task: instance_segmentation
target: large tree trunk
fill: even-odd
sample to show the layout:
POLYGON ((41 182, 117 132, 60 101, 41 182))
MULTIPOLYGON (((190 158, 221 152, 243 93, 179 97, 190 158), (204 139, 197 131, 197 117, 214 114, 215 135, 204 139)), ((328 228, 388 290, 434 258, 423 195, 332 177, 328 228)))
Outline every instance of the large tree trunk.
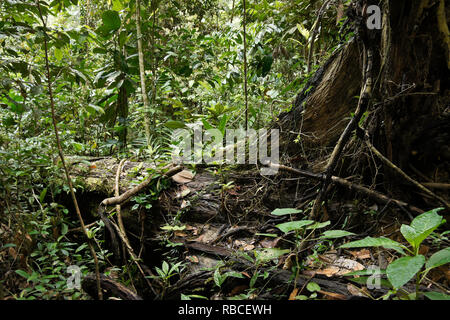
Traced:
MULTIPOLYGON (((387 159, 420 182, 445 182, 449 180, 450 141, 449 90, 449 37, 447 23, 449 4, 442 1, 415 0, 385 1, 382 8, 383 17, 382 30, 366 30, 364 8, 379 1, 355 1, 356 20, 356 37, 328 60, 319 70, 295 99, 292 111, 281 116, 279 125, 284 135, 282 153, 292 165, 307 166, 317 172, 324 171, 332 149, 355 111, 361 87, 364 81, 362 68, 365 57, 364 42, 374 47, 373 66, 373 89, 368 111, 360 124, 367 132, 372 143, 387 159)), ((369 152, 362 140, 354 136, 347 145, 338 172, 350 175, 358 174, 365 183, 382 185, 390 192, 406 200, 417 199, 416 194, 405 195, 405 189, 398 186, 405 183, 390 167, 383 164, 382 171, 378 168, 381 162, 369 152)), ((420 205, 434 207, 441 204, 427 198, 420 205)), ((442 193, 448 196, 448 190, 442 193)))

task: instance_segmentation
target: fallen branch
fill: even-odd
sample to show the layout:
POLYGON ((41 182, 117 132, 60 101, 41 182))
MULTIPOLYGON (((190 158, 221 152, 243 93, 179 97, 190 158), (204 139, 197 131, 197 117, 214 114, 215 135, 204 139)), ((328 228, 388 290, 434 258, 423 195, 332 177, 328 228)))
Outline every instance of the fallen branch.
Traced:
POLYGON ((389 167, 392 169, 409 182, 431 197, 437 200, 443 204, 446 208, 448 210, 450 210, 450 204, 445 200, 441 197, 437 195, 424 186, 407 175, 402 169, 398 167, 394 164, 377 150, 366 138, 365 142, 368 148, 381 160, 389 167))
MULTIPOLYGON (((117 297, 123 300, 143 300, 141 297, 123 285, 106 276, 102 275, 100 279, 101 287, 104 290, 107 297, 117 297)), ((83 277, 82 286, 83 290, 87 292, 90 296, 95 297, 97 293, 94 288, 96 279, 91 275, 87 275, 83 277)))
MULTIPOLYGON (((150 175, 150 176, 138 185, 135 187, 127 191, 121 195, 105 199, 100 204, 104 206, 121 204, 133 196, 137 194, 147 187, 151 182, 154 175, 150 175)), ((162 176, 166 177, 170 177, 174 175, 182 170, 182 166, 177 166, 171 169, 162 176)))
MULTIPOLYGON (((394 203, 401 207, 410 209, 412 211, 418 214, 425 212, 417 207, 412 206, 405 202, 387 197, 387 196, 376 191, 371 190, 368 188, 361 185, 350 182, 348 180, 335 176, 331 176, 331 182, 355 191, 366 195, 374 200, 384 204, 394 203)), ((269 164, 273 168, 292 173, 312 179, 321 181, 325 181, 327 175, 323 174, 315 174, 310 172, 289 167, 283 165, 269 164)))
MULTIPOLYGON (((116 175, 115 186, 115 197, 104 199, 101 203, 98 209, 98 213, 111 235, 114 248, 118 251, 118 246, 115 234, 117 233, 120 239, 125 246, 126 250, 151 289, 156 296, 157 294, 147 276, 153 276, 151 270, 146 266, 140 263, 140 259, 135 253, 126 235, 125 229, 121 220, 121 218, 118 218, 119 226, 105 216, 105 210, 107 205, 115 205, 119 216, 120 210, 120 204, 123 203, 133 196, 145 189, 152 181, 153 175, 151 175, 141 183, 135 187, 127 191, 121 195, 118 195, 119 191, 119 186, 120 173, 123 162, 123 159, 119 165, 116 175), (144 272, 144 268, 147 274, 144 272)), ((163 177, 170 177, 182 170, 182 166, 176 166, 164 174, 163 177)))

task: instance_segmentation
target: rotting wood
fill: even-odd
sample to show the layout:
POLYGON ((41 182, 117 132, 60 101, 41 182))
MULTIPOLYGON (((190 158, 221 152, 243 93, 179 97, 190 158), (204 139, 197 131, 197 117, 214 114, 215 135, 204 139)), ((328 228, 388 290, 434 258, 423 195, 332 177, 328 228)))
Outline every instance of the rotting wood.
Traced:
MULTIPOLYGON (((118 298, 122 300, 143 300, 140 296, 132 291, 128 288, 121 284, 115 281, 111 278, 101 274, 100 283, 102 290, 104 293, 105 298, 118 298)), ((83 290, 87 292, 91 297, 97 298, 97 292, 95 286, 95 282, 96 280, 94 276, 87 274, 89 275, 84 276, 82 282, 82 286, 83 290)))

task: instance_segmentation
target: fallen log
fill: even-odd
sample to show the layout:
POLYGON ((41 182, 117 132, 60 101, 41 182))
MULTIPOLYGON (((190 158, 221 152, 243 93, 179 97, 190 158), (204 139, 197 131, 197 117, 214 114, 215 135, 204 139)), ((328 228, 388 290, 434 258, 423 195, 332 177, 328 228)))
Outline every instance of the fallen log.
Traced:
MULTIPOLYGON (((109 299, 118 298, 122 300, 143 300, 140 296, 132 291, 128 288, 121 284, 115 281, 112 278, 102 275, 100 277, 100 284, 103 294, 103 299, 109 299)), ((93 275, 87 275, 83 277, 82 286, 83 290, 89 294, 92 298, 97 299, 96 277, 93 275)))

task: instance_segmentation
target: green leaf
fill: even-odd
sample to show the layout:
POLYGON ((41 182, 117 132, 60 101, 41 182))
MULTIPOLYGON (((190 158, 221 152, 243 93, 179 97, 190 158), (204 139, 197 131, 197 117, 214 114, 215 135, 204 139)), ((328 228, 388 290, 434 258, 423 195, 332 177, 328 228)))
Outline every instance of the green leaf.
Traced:
POLYGON ((165 261, 163 261, 162 266, 162 271, 163 271, 165 275, 167 275, 169 270, 169 266, 167 262, 165 261))
POLYGON ((222 276, 227 277, 243 278, 245 277, 240 273, 235 271, 231 271, 226 273, 222 276))
POLYGON ((349 248, 372 247, 383 247, 389 249, 393 249, 400 253, 405 254, 404 250, 402 250, 406 247, 395 241, 388 238, 383 237, 377 238, 367 237, 361 240, 350 242, 340 246, 340 248, 349 248))
POLYGON ((450 263, 450 246, 446 248, 441 250, 433 254, 428 260, 426 264, 426 269, 430 269, 438 267, 448 263, 450 263))
POLYGON ((202 121, 203 125, 204 125, 206 130, 209 130, 214 128, 207 120, 203 118, 202 121))
POLYGON ((68 226, 67 225, 63 223, 62 226, 61 235, 63 235, 67 234, 68 230, 68 226))
POLYGON ((424 240, 437 228, 444 222, 442 217, 436 213, 444 208, 437 208, 422 214, 417 217, 411 222, 410 226, 402 225, 400 230, 402 234, 409 243, 417 250, 422 242, 424 240))
POLYGON ((401 258, 398 259, 389 264, 386 270, 387 276, 393 287, 398 289, 407 283, 422 268, 425 263, 425 257, 422 255, 418 255, 410 258, 410 256, 401 258))
POLYGON ((221 286, 224 280, 221 276, 218 268, 217 268, 214 273, 213 277, 215 284, 219 287, 221 286))
POLYGON ((57 48, 55 48, 54 51, 55 58, 59 61, 61 61, 63 57, 63 51, 61 49, 57 48))
POLYGON ((184 122, 180 121, 173 120, 169 120, 164 124, 167 128, 174 129, 185 128, 186 126, 184 122))
POLYGON ((40 202, 42 203, 44 200, 47 192, 47 188, 44 188, 41 192, 39 198, 40 202))
POLYGON ((20 270, 15 270, 16 273, 25 278, 28 280, 30 277, 30 275, 26 272, 22 270, 18 269, 20 270))
POLYGON ((6 244, 1 247, 0 246, 0 251, 1 251, 8 248, 12 247, 16 247, 16 244, 12 243, 7 243, 9 244, 6 244))
POLYGON ((329 230, 329 231, 322 232, 324 233, 319 237, 322 239, 334 239, 348 236, 355 235, 354 233, 345 231, 343 230, 329 230))
POLYGON ((305 39, 307 42, 310 36, 310 32, 303 26, 303 24, 299 23, 301 24, 297 24, 297 28, 300 33, 305 39))
POLYGON ((427 292, 423 294, 431 300, 450 300, 450 295, 444 294, 446 293, 434 292, 427 292))
POLYGON ((303 220, 299 221, 293 221, 280 224, 276 225, 276 227, 280 229, 282 232, 287 233, 294 230, 299 230, 304 227, 314 223, 314 221, 310 220, 303 220))
POLYGON ((265 233, 255 233, 255 236, 260 236, 271 237, 275 238, 279 236, 277 234, 265 233))
POLYGON ((104 109, 101 107, 91 103, 86 106, 86 110, 91 114, 97 114, 95 113, 103 114, 105 113, 104 109))
POLYGON ((281 216, 300 213, 303 211, 301 210, 290 208, 283 208, 281 209, 276 209, 270 214, 277 216, 281 216))
POLYGON ((331 223, 331 221, 327 221, 325 222, 321 222, 323 223, 317 222, 307 227, 305 228, 307 229, 318 229, 326 227, 330 225, 331 223))
MULTIPOLYGON (((349 280, 355 283, 360 284, 365 286, 371 281, 370 278, 370 277, 365 276, 361 277, 350 279, 349 280)), ((388 280, 384 279, 379 279, 380 281, 380 285, 387 288, 392 288, 392 286, 390 282, 388 280)))
POLYGON ((124 6, 123 5, 121 0, 112 0, 112 9, 116 11, 118 11, 122 10, 124 6))
POLYGON ((109 11, 105 11, 102 15, 102 18, 103 24, 107 32, 115 31, 119 29, 121 25, 121 20, 119 15, 117 11, 111 10, 107 10, 109 11))
POLYGON ((256 259, 260 262, 264 262, 272 260, 277 259, 283 255, 290 252, 290 250, 288 249, 268 248, 257 251, 255 251, 255 255, 256 259))
POLYGON ((320 291, 321 289, 319 285, 317 283, 313 282, 309 282, 307 285, 307 289, 308 291, 313 292, 320 291))

